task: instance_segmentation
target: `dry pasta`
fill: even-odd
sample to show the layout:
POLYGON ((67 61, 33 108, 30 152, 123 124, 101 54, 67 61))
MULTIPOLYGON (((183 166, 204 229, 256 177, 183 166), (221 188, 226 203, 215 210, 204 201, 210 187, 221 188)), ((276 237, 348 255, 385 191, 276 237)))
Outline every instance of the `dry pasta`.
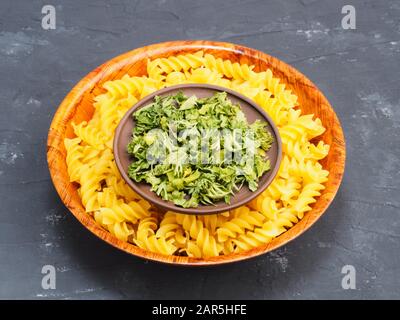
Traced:
POLYGON ((315 144, 311 141, 325 131, 320 120, 310 115, 302 115, 297 106, 297 97, 268 70, 256 73, 253 66, 231 62, 200 51, 195 53, 156 59, 147 63, 147 76, 137 77, 124 76, 120 79, 106 82, 104 86, 105 93, 95 97, 93 118, 88 121, 72 125, 76 137, 64 140, 67 153, 66 160, 70 181, 79 184, 78 191, 87 212, 92 215, 97 223, 121 240, 130 242, 143 249, 167 255, 185 255, 197 258, 202 258, 234 253, 250 249, 267 243, 290 228, 301 219, 320 195, 329 174, 318 161, 324 158, 329 152, 329 146, 322 141, 315 144), (115 129, 126 111, 139 99, 161 88, 182 83, 211 83, 238 91, 257 102, 272 118, 277 125, 282 139, 284 156, 278 173, 272 184, 259 196, 245 206, 220 214, 205 216, 185 215, 172 212, 160 213, 128 187, 121 177, 116 167, 111 149, 115 129))

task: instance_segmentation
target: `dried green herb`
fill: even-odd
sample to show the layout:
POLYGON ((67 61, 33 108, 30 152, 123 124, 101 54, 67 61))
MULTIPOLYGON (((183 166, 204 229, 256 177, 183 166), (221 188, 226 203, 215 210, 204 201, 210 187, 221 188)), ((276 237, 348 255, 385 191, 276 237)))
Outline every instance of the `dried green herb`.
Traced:
POLYGON ((258 120, 249 124, 239 105, 234 105, 227 97, 225 91, 208 98, 187 97, 182 93, 164 97, 155 97, 154 102, 133 113, 135 124, 132 137, 127 149, 133 160, 128 169, 129 177, 137 182, 143 181, 151 185, 151 190, 164 199, 186 208, 196 207, 200 204, 210 205, 222 200, 229 204, 232 195, 246 183, 251 191, 258 189, 258 179, 271 168, 269 161, 266 157, 266 153, 273 142, 273 138, 266 128, 266 123, 258 120))

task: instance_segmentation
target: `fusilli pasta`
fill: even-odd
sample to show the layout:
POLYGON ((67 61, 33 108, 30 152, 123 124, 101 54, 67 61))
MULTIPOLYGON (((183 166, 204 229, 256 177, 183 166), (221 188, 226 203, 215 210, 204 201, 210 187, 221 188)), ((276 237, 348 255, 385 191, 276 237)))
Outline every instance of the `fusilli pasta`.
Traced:
POLYGON ((256 73, 254 66, 228 61, 200 51, 194 53, 155 59, 147 63, 147 76, 133 77, 126 75, 119 79, 104 83, 105 93, 97 96, 94 103, 95 112, 91 120, 72 125, 76 138, 65 139, 66 159, 70 181, 79 184, 78 191, 87 212, 104 228, 121 240, 130 242, 143 249, 167 255, 186 255, 197 258, 209 257, 243 251, 265 244, 286 231, 301 219, 320 195, 329 174, 318 161, 324 158, 329 152, 329 146, 322 141, 315 143, 311 141, 325 131, 320 120, 310 115, 302 115, 297 105, 297 97, 269 70, 256 73), (115 129, 126 111, 139 99, 161 88, 182 83, 211 83, 238 91, 257 102, 272 118, 278 126, 282 140, 284 156, 278 173, 272 184, 259 196, 245 206, 221 214, 206 216, 185 215, 172 212, 160 213, 147 202, 139 197, 122 179, 116 167, 112 151, 112 143, 115 129))

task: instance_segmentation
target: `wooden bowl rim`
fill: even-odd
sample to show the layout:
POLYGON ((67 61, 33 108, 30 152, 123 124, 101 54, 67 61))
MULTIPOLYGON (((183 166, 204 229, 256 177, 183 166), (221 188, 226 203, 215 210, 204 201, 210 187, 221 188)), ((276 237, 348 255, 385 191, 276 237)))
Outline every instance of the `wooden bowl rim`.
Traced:
POLYGON ((272 119, 257 103, 234 90, 215 85, 194 83, 188 84, 180 84, 160 89, 145 97, 137 102, 126 112, 116 128, 113 145, 114 158, 118 169, 125 182, 138 194, 151 203, 165 211, 171 211, 183 214, 202 215, 215 214, 235 209, 246 204, 262 193, 273 181, 279 169, 282 158, 282 144, 280 134, 276 125, 272 119), (150 196, 139 187, 136 182, 129 178, 128 174, 123 168, 121 161, 120 154, 119 141, 121 137, 122 130, 127 121, 132 121, 131 115, 135 111, 151 103, 155 96, 174 91, 187 88, 200 88, 209 89, 221 92, 225 92, 245 102, 258 111, 258 112, 268 124, 272 131, 271 133, 276 137, 276 160, 273 164, 271 162, 271 169, 268 173, 268 178, 259 185, 258 189, 245 198, 235 203, 228 205, 224 205, 222 208, 217 205, 213 206, 203 206, 203 211, 196 208, 184 208, 176 206, 173 202, 163 200, 153 192, 150 196))
POLYGON ((303 74, 281 60, 260 51, 244 46, 230 43, 204 40, 180 40, 153 44, 132 50, 112 58, 90 72, 75 85, 62 101, 55 114, 50 126, 47 142, 47 159, 51 178, 58 194, 71 213, 92 233, 109 244, 132 255, 156 262, 186 266, 205 266, 225 264, 249 259, 267 253, 284 245, 301 235, 313 225, 327 209, 333 200, 338 190, 344 174, 346 153, 344 135, 340 122, 334 110, 327 99, 314 83, 303 74), (159 55, 165 55, 171 52, 187 50, 193 51, 211 49, 238 54, 262 61, 274 70, 274 66, 281 65, 296 76, 296 78, 300 77, 303 85, 316 92, 322 102, 329 107, 337 131, 332 142, 330 152, 336 152, 337 168, 335 183, 330 185, 333 190, 325 200, 324 208, 319 209, 318 214, 311 216, 306 214, 302 220, 304 225, 300 230, 294 230, 296 225, 268 243, 244 252, 236 253, 201 259, 183 256, 173 256, 147 251, 127 242, 118 239, 100 226, 83 210, 81 204, 69 203, 70 196, 66 191, 71 182, 59 178, 60 174, 53 164, 61 159, 65 162, 65 156, 62 151, 63 139, 69 120, 74 114, 75 108, 83 98, 85 92, 92 89, 104 76, 120 70, 126 64, 159 55))

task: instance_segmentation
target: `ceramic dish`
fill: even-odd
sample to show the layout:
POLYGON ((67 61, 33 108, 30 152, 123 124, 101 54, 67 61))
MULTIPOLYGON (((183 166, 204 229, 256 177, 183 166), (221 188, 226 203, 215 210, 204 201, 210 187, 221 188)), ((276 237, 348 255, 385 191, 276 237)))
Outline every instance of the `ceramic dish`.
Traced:
POLYGON ((257 196, 267 188, 274 178, 279 168, 282 154, 281 145, 281 141, 278 130, 272 120, 261 107, 251 100, 236 92, 225 88, 211 85, 199 84, 184 84, 169 87, 159 90, 147 96, 132 107, 121 120, 116 130, 113 149, 116 163, 121 175, 129 186, 142 197, 165 212, 172 211, 181 213, 198 215, 219 213, 231 210, 247 203, 257 196), (164 200, 151 190, 150 184, 144 183, 137 183, 130 179, 127 173, 129 165, 132 160, 127 152, 126 147, 131 139, 134 122, 132 118, 132 113, 146 106, 152 102, 155 96, 164 96, 178 93, 176 92, 182 92, 188 96, 194 95, 199 98, 209 97, 218 92, 227 92, 228 99, 235 104, 239 104, 247 119, 251 123, 258 119, 267 123, 267 129, 272 135, 274 142, 268 151, 267 156, 271 165, 271 169, 262 176, 257 190, 252 193, 247 186, 243 186, 239 191, 234 194, 229 204, 222 201, 218 202, 213 205, 201 205, 196 208, 183 208, 175 205, 173 202, 164 200))

